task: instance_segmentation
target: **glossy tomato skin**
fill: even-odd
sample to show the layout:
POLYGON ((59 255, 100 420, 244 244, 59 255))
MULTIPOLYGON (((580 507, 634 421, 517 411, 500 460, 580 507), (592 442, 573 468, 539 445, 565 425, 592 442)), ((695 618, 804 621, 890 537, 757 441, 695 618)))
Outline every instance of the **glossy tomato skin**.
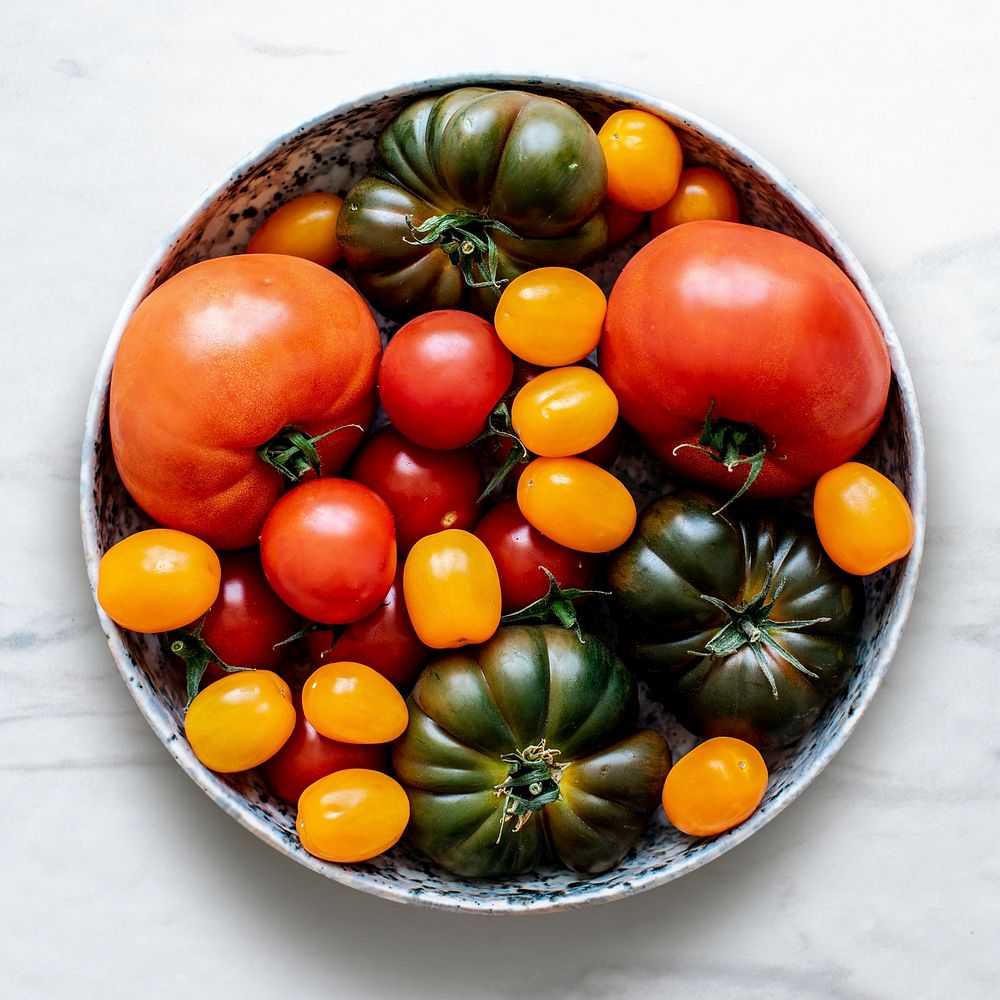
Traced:
POLYGON ((340 248, 336 236, 337 220, 344 201, 339 196, 321 191, 297 197, 282 205, 268 216, 252 235, 247 247, 247 253, 278 253, 301 257, 325 267, 331 267, 340 258, 340 248))
MULTIPOLYGON (((204 260, 181 271, 154 290, 134 311, 118 347, 110 388, 109 420, 115 460, 125 486, 137 503, 161 525, 187 531, 224 550, 255 545, 265 518, 287 484, 285 476, 259 458, 258 449, 290 425, 314 436, 348 424, 368 425, 376 409, 375 378, 382 347, 370 308, 355 290, 332 272, 301 258, 272 254, 248 254, 204 260)), ((359 442, 364 432, 349 428, 330 435, 316 444, 325 476, 337 473, 359 442)))
POLYGON ((386 504, 366 486, 346 480, 322 478, 302 483, 283 496, 268 516, 261 533, 261 556, 266 578, 280 599, 307 618, 326 623, 339 624, 363 618, 379 606, 391 586, 396 567, 396 545, 392 515, 386 504))
POLYGON ((347 661, 322 663, 307 679, 302 689, 302 708, 309 722, 324 736, 347 743, 370 744, 388 743, 400 735, 406 726, 407 712, 405 703, 399 692, 385 677, 366 665, 347 661))
POLYGON ((352 479, 369 487, 387 503, 394 517, 398 552, 403 556, 419 538, 449 528, 471 530, 480 516, 478 498, 483 486, 479 463, 471 450, 444 451, 423 447, 408 440, 393 427, 387 426, 374 433, 357 452, 352 462, 350 474, 352 479))
POLYGON ((376 670, 401 689, 408 689, 431 653, 430 649, 421 642, 409 618, 403 594, 403 564, 400 560, 391 586, 382 603, 368 616, 347 624, 338 637, 331 631, 317 631, 309 633, 306 640, 310 655, 316 664, 348 660, 364 663, 376 670))
POLYGON ((722 464, 692 448, 677 449, 677 445, 697 443, 707 416, 756 425, 771 450, 748 496, 792 496, 812 485, 821 473, 851 458, 872 437, 884 413, 891 374, 887 349, 876 320, 849 279, 829 258, 791 237, 752 226, 705 220, 670 229, 638 251, 624 268, 611 293, 599 358, 600 370, 617 395, 622 415, 653 453, 676 474, 733 495, 746 478, 747 466, 738 464, 731 474, 722 464))
POLYGON ((667 123, 653 114, 635 109, 623 109, 612 114, 599 131, 598 137, 608 165, 608 198, 633 212, 646 212, 657 208, 669 200, 675 193, 682 170, 683 153, 676 135, 667 123))
POLYGON ((740 209, 736 193, 724 175, 713 168, 698 166, 682 170, 676 193, 668 202, 652 213, 650 221, 651 229, 654 236, 676 226, 692 221, 713 220, 740 222, 740 209))
POLYGON ((543 566, 552 572, 561 588, 593 589, 598 571, 598 557, 561 546, 533 527, 519 510, 516 500, 512 498, 500 503, 484 517, 474 532, 490 551, 496 565, 502 592, 502 613, 506 614, 522 609, 545 595, 549 588, 549 580, 539 567, 543 566))
POLYGON ((319 734, 301 711, 301 697, 295 694, 296 722, 291 735, 278 752, 262 765, 261 772, 271 789, 287 803, 295 805, 305 788, 326 775, 349 768, 358 768, 386 771, 389 765, 389 747, 378 744, 349 744, 330 739, 319 734))
POLYGON ((513 374, 513 363, 510 353, 500 341, 492 325, 480 317, 457 310, 438 310, 420 316, 401 327, 388 344, 379 371, 378 387, 383 406, 393 426, 408 439, 427 448, 450 450, 464 447, 482 432, 489 414, 509 387, 513 374))

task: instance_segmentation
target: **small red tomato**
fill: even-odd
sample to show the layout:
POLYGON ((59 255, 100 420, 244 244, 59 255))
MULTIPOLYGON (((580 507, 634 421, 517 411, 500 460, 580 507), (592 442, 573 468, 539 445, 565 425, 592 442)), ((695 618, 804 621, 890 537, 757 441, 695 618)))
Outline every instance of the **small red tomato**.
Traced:
POLYGON ((369 487, 387 503, 394 517, 399 555, 404 555, 419 538, 449 528, 471 529, 479 517, 478 497, 482 489, 481 471, 475 455, 469 450, 442 451, 423 447, 408 440, 393 427, 385 427, 374 434, 356 454, 351 470, 351 478, 369 487))
POLYGON ((384 353, 379 373, 378 387, 384 409, 397 430, 412 441, 429 448, 450 450, 466 446, 483 431, 487 418, 510 384, 513 373, 511 353, 504 347, 491 324, 478 316, 457 310, 438 310, 417 317, 401 327, 391 339, 384 353))
POLYGON ((617 247, 636 235, 646 222, 649 217, 647 212, 634 210, 624 207, 607 198, 603 205, 603 209, 607 223, 608 230, 607 247, 617 247))
POLYGON ((281 600, 304 616, 323 623, 340 624, 353 621, 372 613, 383 600, 391 585, 396 567, 396 545, 392 514, 384 501, 364 485, 342 479, 322 478, 300 484, 284 495, 273 507, 264 524, 261 536, 261 558, 268 581, 281 600))
POLYGON ((301 708, 301 695, 295 694, 296 723, 291 735, 279 751, 261 766, 262 775, 276 795, 290 804, 296 804, 304 789, 322 777, 340 770, 354 768, 387 771, 389 763, 388 746, 383 744, 348 744, 329 739, 319 734, 306 718, 301 708))
POLYGON ((403 690, 411 684, 432 651, 420 641, 409 618, 403 596, 402 581, 402 565, 400 561, 392 584, 382 604, 368 616, 347 625, 338 637, 331 631, 318 631, 309 633, 306 640, 310 655, 316 664, 348 660, 367 664, 403 690))
POLYGON ((474 532, 486 546, 495 561, 501 586, 503 614, 507 614, 521 609, 544 596, 549 590, 549 580, 538 567, 544 566, 553 574, 561 588, 592 589, 597 574, 598 558, 592 554, 572 550, 556 543, 531 526, 520 511, 515 498, 502 502, 486 515, 474 532))

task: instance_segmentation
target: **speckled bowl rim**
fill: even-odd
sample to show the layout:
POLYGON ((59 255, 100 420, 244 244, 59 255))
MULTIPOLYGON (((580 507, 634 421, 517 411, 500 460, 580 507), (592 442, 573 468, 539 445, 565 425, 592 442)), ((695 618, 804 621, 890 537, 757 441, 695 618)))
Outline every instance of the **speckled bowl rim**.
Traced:
POLYGON ((923 550, 926 502, 926 476, 923 437, 913 385, 899 342, 879 296, 860 263, 824 215, 780 171, 735 138, 710 123, 670 103, 618 84, 584 78, 498 73, 472 73, 429 79, 379 90, 325 112, 264 144, 208 188, 160 245, 136 279, 122 307, 101 358, 87 413, 81 465, 81 523, 85 558, 98 615, 116 664, 126 683, 133 668, 119 630, 96 602, 97 573, 100 556, 93 499, 97 468, 95 449, 117 346, 128 319, 149 288, 162 261, 217 193, 283 144, 362 104, 464 85, 535 87, 572 87, 683 120, 769 178, 840 255, 842 265, 869 305, 886 340, 908 430, 911 462, 910 500, 915 516, 915 540, 897 590, 896 609, 883 634, 881 646, 870 669, 870 679, 858 697, 856 709, 833 734, 824 747, 795 776, 778 799, 765 805, 742 825, 718 838, 710 848, 662 870, 653 870, 629 883, 531 900, 504 897, 467 899, 429 889, 418 892, 374 883, 366 873, 326 863, 291 849, 279 832, 253 811, 243 806, 243 800, 197 761, 186 742, 176 738, 174 722, 152 695, 128 682, 131 694, 157 736, 191 779, 222 809, 251 832, 283 854, 337 882, 387 899, 445 910, 481 913, 549 911, 576 908, 636 894, 680 877, 717 858, 754 834, 797 798, 842 747, 877 690, 898 645, 913 600, 923 550))

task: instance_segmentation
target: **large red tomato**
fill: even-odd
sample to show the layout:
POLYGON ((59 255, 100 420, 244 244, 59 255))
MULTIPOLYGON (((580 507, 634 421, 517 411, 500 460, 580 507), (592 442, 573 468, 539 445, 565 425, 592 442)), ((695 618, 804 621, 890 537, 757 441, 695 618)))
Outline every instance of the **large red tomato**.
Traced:
POLYGON ((856 288, 834 263, 818 251, 788 236, 754 227, 719 221, 698 221, 669 230, 638 251, 624 269, 612 290, 600 352, 600 370, 618 397, 622 415, 653 452, 680 475, 734 493, 748 476, 748 464, 726 465, 763 451, 763 467, 749 492, 757 496, 795 495, 811 485, 822 473, 854 456, 874 434, 885 408, 891 374, 888 353, 878 325, 856 288), (716 457, 686 445, 698 444, 711 410, 716 457))
MULTIPOLYGON (((380 354, 380 337, 368 306, 346 282, 318 265, 292 256, 256 254, 209 259, 185 269, 154 290, 134 311, 118 348, 110 389, 110 429, 115 458, 123 482, 138 504, 160 524, 193 533, 217 548, 238 548, 256 543, 264 519, 287 483, 283 474, 261 459, 258 450, 272 442, 283 451, 282 431, 297 431, 314 436, 352 422, 367 427, 375 408, 375 381, 380 354)), ((330 435, 315 445, 325 474, 338 472, 363 435, 350 427, 330 435)))

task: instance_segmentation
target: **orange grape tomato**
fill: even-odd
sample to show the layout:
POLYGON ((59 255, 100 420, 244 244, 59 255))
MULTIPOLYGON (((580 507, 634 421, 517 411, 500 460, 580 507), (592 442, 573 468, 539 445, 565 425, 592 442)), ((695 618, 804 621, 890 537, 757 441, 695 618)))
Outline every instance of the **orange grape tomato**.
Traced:
POLYGON ((848 462, 825 473, 816 484, 813 504, 816 529, 824 549, 834 562, 847 572, 858 575, 872 574, 908 554, 913 545, 915 530, 912 512, 904 495, 890 480, 873 468, 856 462, 848 462))
POLYGON ((555 457, 576 455, 597 445, 610 433, 618 417, 618 402, 614 393, 599 373, 588 367, 572 366, 543 371, 521 388, 516 395, 511 408, 512 427, 528 451, 540 456, 555 457))
POLYGON ((636 510, 634 501, 625 486, 612 474, 581 458, 553 458, 541 457, 534 460, 522 473, 517 486, 517 503, 526 520, 550 539, 577 551, 600 553, 609 551, 627 542, 635 526, 636 510))
POLYGON ((390 681, 370 667, 356 662, 341 661, 322 664, 312 673, 303 686, 302 695, 303 712, 307 720, 322 736, 345 743, 362 744, 388 743, 401 735, 407 726, 408 714, 404 699, 390 681))
POLYGON ((768 779, 767 767, 759 751, 744 741, 727 737, 717 737, 703 742, 679 760, 668 773, 663 787, 662 804, 668 819, 681 832, 697 837, 713 836, 740 824, 754 812, 763 798, 768 779))
POLYGON ((712 168, 699 166, 686 169, 682 171, 676 192, 670 200, 652 213, 651 228, 654 236, 683 223, 704 220, 740 222, 740 209, 735 191, 723 174, 712 168))
POLYGON ((324 860, 342 863, 353 863, 368 860, 390 849, 401 837, 409 820, 410 808, 407 796, 401 785, 391 777, 379 771, 357 768, 341 770, 319 779, 304 790, 298 801, 296 827, 303 848, 311 854, 324 860))
POLYGON ((97 595, 101 607, 119 626, 139 632, 160 633, 188 625, 206 613, 218 596, 221 578, 220 560, 213 549, 198 537, 177 530, 158 528, 139 532, 120 541, 105 553, 99 564, 97 595))
POLYGON ((191 702, 185 720, 185 731, 195 755, 208 768, 223 773, 243 771, 261 764, 278 752, 293 732, 296 716, 288 684, 274 672, 266 670, 248 670, 231 673, 204 688, 191 702))
POLYGON ((673 196, 677 188, 683 164, 683 152, 673 129, 662 119, 650 113, 633 109, 626 109, 613 113, 599 131, 598 138, 604 152, 608 170, 607 197, 625 208, 641 212, 657 209, 673 196))
POLYGON ((318 192, 300 196, 284 204, 268 216, 250 238, 246 253, 276 253, 303 258, 329 268, 339 259, 341 251, 336 235, 337 220, 344 200, 333 194, 318 192))
POLYGON ((501 295, 495 314, 494 323, 499 338, 509 351, 524 361, 548 367, 572 364, 581 360, 595 349, 600 339, 607 303, 606 297, 598 285, 580 272, 564 267, 543 267, 528 271, 509 282, 501 295))
POLYGON ((453 648, 488 640, 498 628, 501 611, 501 591, 498 573, 492 556, 483 542, 469 531, 449 529, 419 539, 412 548, 404 565, 403 584, 406 607, 417 635, 424 644, 433 648, 453 648))

